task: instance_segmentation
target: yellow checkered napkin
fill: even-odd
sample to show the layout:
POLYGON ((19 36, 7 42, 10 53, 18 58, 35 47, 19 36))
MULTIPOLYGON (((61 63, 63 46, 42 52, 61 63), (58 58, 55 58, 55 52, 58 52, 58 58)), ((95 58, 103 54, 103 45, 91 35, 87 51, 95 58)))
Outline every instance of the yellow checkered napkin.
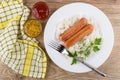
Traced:
POLYGON ((2 2, 0 2, 0 60, 6 64, 18 73, 24 75, 24 76, 28 76, 36 78, 44 78, 46 73, 47 61, 46 56, 43 50, 39 47, 37 42, 35 38, 31 38, 29 37, 24 33, 23 26, 26 21, 28 17, 30 12, 28 8, 25 6, 23 4, 22 0, 13 0, 7 1, 9 0, 5 0, 2 2))

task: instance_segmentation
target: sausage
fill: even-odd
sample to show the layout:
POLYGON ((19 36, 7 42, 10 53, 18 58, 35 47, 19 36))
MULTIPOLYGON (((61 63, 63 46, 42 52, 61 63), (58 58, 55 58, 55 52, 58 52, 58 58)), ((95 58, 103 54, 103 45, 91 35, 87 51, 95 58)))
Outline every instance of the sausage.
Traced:
POLYGON ((70 28, 64 32, 65 33, 60 34, 59 39, 64 42, 75 34, 86 25, 87 25, 87 19, 86 18, 82 18, 77 22, 70 28))
POLYGON ((89 34, 93 31, 93 25, 89 24, 84 27, 78 32, 66 41, 65 40, 64 45, 67 49, 68 48, 73 45, 77 42, 79 41, 84 37, 89 34))

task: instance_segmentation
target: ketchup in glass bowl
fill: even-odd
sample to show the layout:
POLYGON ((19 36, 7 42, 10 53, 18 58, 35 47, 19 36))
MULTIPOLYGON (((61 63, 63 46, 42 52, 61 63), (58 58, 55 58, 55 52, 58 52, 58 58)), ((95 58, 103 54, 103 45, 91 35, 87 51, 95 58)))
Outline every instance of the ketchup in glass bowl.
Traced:
POLYGON ((33 14, 36 18, 40 20, 44 20, 48 18, 49 12, 49 8, 45 2, 38 2, 34 4, 32 10, 33 14))

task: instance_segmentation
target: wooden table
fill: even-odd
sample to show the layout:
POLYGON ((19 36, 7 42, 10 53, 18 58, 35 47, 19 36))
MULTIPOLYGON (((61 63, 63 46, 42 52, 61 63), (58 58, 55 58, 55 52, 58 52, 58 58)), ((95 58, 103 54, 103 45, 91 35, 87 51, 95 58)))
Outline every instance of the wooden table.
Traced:
MULTIPOLYGON (((107 75, 107 77, 101 77, 101 76, 97 74, 93 71, 87 73, 77 74, 68 72, 63 70, 57 66, 51 61, 49 57, 48 58, 48 67, 46 77, 44 80, 120 80, 120 41, 119 43, 120 39, 120 0, 24 0, 24 4, 27 5, 30 9, 33 5, 33 4, 39 1, 45 1, 49 6, 51 11, 50 15, 56 10, 60 7, 66 4, 74 2, 83 2, 91 4, 99 8, 100 9, 107 15, 111 22, 114 30, 115 40, 114 46, 111 54, 109 58, 103 65, 99 67, 100 70, 105 72, 107 75)), ((23 77, 20 77, 20 75, 15 73, 14 71, 9 68, 1 62, 0 63, 0 80, 42 80, 40 79, 36 79, 23 77)), ((36 39, 40 41, 40 45, 44 50, 43 39, 43 33, 36 39)), ((47 21, 41 21, 42 24, 44 28, 47 21)), ((31 17, 32 19, 34 18, 31 13, 31 17)))

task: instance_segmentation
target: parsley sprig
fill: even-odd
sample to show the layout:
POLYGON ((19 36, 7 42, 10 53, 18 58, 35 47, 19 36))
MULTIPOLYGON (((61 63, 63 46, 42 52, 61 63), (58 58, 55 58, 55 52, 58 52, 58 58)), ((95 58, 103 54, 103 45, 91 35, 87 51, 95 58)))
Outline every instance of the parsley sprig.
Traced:
MULTIPOLYGON (((76 51, 73 53, 68 50, 67 50, 69 58, 70 57, 76 57, 77 56, 77 52, 76 51)), ((77 60, 73 58, 71 65, 78 63, 77 62, 77 60)))
MULTIPOLYGON (((102 39, 103 38, 96 38, 95 40, 91 42, 89 46, 84 50, 81 49, 80 54, 84 54, 86 58, 87 57, 88 57, 92 51, 96 52, 100 50, 99 44, 100 46, 102 39)), ((70 50, 67 50, 69 58, 70 57, 77 57, 78 53, 75 51, 74 53, 69 51, 70 50)), ((77 60, 73 58, 71 65, 78 63, 77 62, 77 60)), ((82 44, 84 44, 83 48, 85 45, 85 43, 82 44)))

